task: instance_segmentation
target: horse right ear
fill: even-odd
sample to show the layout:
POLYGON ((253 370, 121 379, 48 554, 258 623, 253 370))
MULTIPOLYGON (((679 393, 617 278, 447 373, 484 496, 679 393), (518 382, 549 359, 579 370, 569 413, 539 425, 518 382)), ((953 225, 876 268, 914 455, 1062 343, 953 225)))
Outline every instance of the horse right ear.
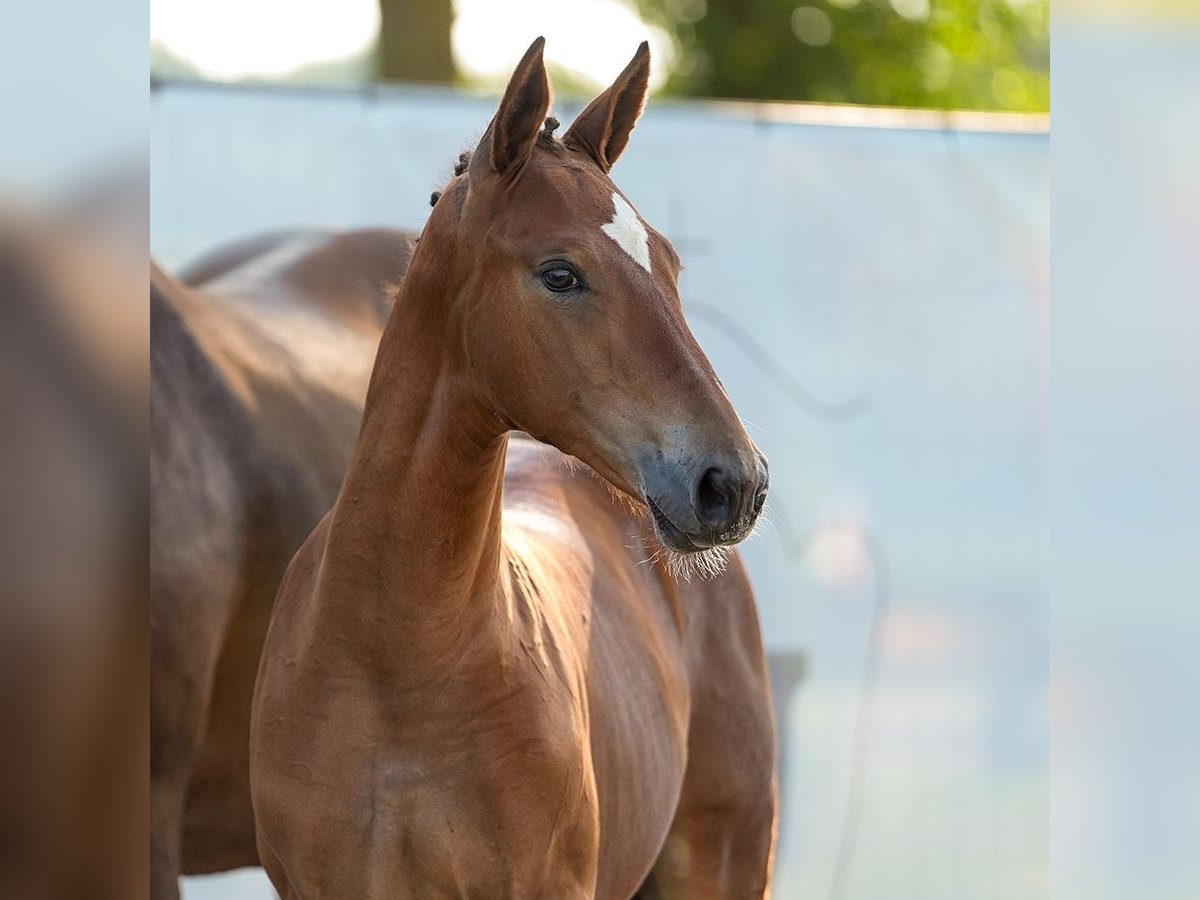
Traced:
POLYGON ((605 173, 609 172, 627 145, 631 133, 642 113, 647 96, 650 70, 650 55, 648 42, 643 41, 631 61, 612 85, 597 97, 583 110, 564 136, 563 141, 567 146, 581 150, 591 156, 605 173))
POLYGON ((497 113, 486 130, 472 159, 472 169, 485 160, 493 172, 502 175, 520 170, 531 154, 538 134, 549 109, 551 99, 549 83, 543 60, 544 38, 539 36, 527 50, 511 77, 497 113))

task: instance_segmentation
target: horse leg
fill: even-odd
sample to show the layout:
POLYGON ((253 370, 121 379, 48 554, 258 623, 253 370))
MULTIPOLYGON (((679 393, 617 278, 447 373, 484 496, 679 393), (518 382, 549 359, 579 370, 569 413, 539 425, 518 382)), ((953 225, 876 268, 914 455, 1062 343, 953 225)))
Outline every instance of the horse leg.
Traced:
POLYGON ((764 786, 742 804, 709 807, 701 800, 681 807, 651 875, 635 897, 641 900, 756 900, 767 897, 774 832, 775 799, 772 787, 764 786))
POLYGON ((637 896, 643 900, 762 900, 769 888, 777 809, 775 769, 776 742, 767 673, 752 607, 745 606, 750 592, 737 572, 707 585, 706 609, 727 612, 731 618, 710 621, 707 640, 701 638, 693 649, 692 691, 687 768, 674 820, 652 872, 637 896))
POLYGON ((746 793, 737 799, 726 798, 714 804, 705 802, 703 786, 696 784, 684 788, 692 791, 682 799, 674 822, 650 876, 637 895, 640 900, 758 900, 767 896, 775 829, 776 799, 773 781, 768 777, 746 785, 746 793))
POLYGON ((216 658, 215 624, 202 614, 203 606, 192 606, 193 616, 172 600, 173 608, 171 615, 154 623, 151 642, 150 765, 150 895, 153 900, 176 900, 179 896, 178 880, 182 870, 182 837, 184 812, 190 776, 203 741, 216 658))
POLYGON ((165 779, 153 777, 150 792, 150 893, 152 900, 176 900, 179 896, 178 880, 181 868, 181 823, 186 779, 165 779))

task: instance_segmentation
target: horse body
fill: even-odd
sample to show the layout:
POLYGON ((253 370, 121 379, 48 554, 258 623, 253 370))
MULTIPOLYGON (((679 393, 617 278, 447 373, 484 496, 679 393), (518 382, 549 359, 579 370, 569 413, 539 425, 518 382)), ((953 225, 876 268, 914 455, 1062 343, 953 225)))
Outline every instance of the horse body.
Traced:
POLYGON ((680 261, 664 237, 647 226, 606 176, 640 114, 649 73, 646 45, 614 85, 586 109, 560 142, 554 138, 540 39, 523 58, 478 149, 435 203, 379 346, 358 439, 337 501, 295 557, 279 589, 255 690, 251 731, 251 784, 262 864, 284 898, 344 897, 701 898, 763 897, 769 876, 774 820, 773 729, 763 652, 752 594, 737 557, 718 577, 681 585, 658 555, 669 551, 707 571, 749 532, 766 496, 767 469, 682 317, 677 288, 680 261), (520 430, 544 443, 509 436, 520 430))
POLYGON ((210 255, 177 280, 156 269, 152 274, 151 432, 152 888, 155 897, 175 896, 179 872, 210 872, 257 863, 248 781, 248 737, 250 698, 271 604, 289 558, 335 498, 358 426, 371 361, 390 302, 387 281, 401 277, 410 251, 407 234, 380 230, 337 235, 289 234, 247 241, 210 255))
POLYGON ((341 573, 329 535, 340 513, 332 511, 298 554, 281 592, 298 602, 281 605, 273 620, 257 701, 254 768, 263 861, 284 897, 452 897, 465 896, 629 898, 642 885, 669 837, 675 838, 660 874, 666 884, 676 863, 689 890, 662 896, 709 897, 688 876, 697 865, 727 867, 740 892, 710 896, 761 896, 771 848, 773 733, 755 608, 738 560, 718 579, 681 585, 660 565, 643 565, 652 542, 643 523, 589 473, 570 465, 554 450, 519 437, 511 442, 503 489, 501 578, 452 621, 440 621, 439 600, 429 597, 411 619, 397 613, 410 579, 425 562, 397 548, 386 573, 368 574, 358 555, 344 606, 330 607, 330 594, 319 591, 322 570, 341 573), (370 589, 377 580, 395 583, 395 596, 370 589), (730 818, 747 826, 731 832, 730 818))

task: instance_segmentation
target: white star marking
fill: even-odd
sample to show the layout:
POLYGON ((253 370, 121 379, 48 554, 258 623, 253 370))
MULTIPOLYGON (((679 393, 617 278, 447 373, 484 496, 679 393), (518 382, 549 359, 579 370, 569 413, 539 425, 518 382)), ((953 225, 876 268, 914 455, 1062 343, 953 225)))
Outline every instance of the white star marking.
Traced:
POLYGON ((626 200, 614 191, 612 196, 615 212, 611 222, 602 226, 602 230, 620 246, 630 257, 647 271, 652 271, 648 243, 648 234, 638 215, 626 200))

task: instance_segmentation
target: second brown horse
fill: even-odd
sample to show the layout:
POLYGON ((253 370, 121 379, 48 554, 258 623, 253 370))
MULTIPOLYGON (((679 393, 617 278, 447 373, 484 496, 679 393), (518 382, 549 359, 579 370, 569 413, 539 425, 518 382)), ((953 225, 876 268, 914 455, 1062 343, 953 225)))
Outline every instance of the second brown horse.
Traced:
POLYGON ((766 497, 767 468, 683 318, 677 285, 680 263, 668 240, 645 223, 608 177, 643 108, 649 70, 647 46, 559 140, 546 116, 551 99, 539 39, 524 57, 468 166, 447 186, 426 224, 380 345, 357 442, 337 503, 300 549, 284 579, 264 648, 251 723, 251 782, 262 862, 283 898, 628 898, 634 895, 692 900, 763 896, 768 884, 775 810, 773 726, 756 608, 740 562, 728 547, 747 537, 766 497), (681 583, 671 569, 698 570, 710 577, 681 583), (518 429, 546 443, 509 438, 518 429))
POLYGON ((293 233, 246 240, 214 252, 187 269, 179 281, 156 269, 151 281, 151 538, 150 543, 151 621, 151 895, 157 900, 178 896, 178 874, 214 872, 258 863, 249 788, 248 739, 251 694, 272 603, 288 560, 336 496, 357 433, 371 362, 411 249, 411 236, 395 230, 368 230, 341 234, 293 233))

